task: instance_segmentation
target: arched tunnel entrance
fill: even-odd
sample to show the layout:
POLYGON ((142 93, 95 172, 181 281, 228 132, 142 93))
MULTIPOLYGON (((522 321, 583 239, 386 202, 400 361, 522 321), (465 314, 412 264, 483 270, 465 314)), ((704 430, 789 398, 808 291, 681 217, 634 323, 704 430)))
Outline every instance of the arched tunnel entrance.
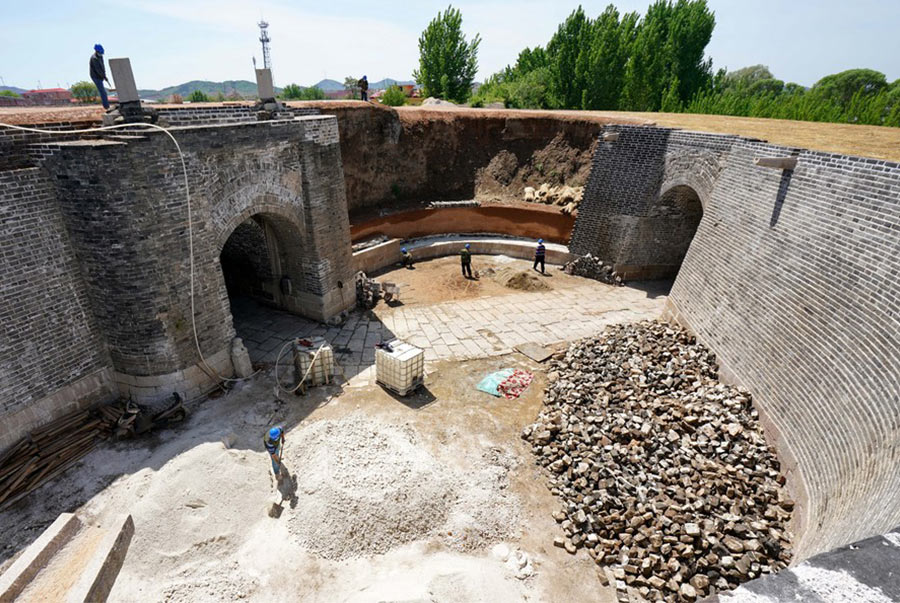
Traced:
POLYGON ((663 192, 652 212, 654 228, 652 253, 658 258, 657 276, 661 278, 676 278, 703 216, 703 207, 698 193, 689 185, 676 185, 663 192))
POLYGON ((269 361, 273 349, 277 351, 273 338, 288 339, 298 330, 314 323, 302 317, 305 308, 301 302, 303 271, 303 255, 304 243, 300 228, 291 218, 271 213, 257 213, 240 223, 230 234, 222 247, 219 258, 225 290, 237 336, 243 339, 253 361, 269 361))
POLYGON ((275 299, 273 288, 275 276, 266 237, 262 216, 257 215, 240 224, 228 238, 220 254, 220 262, 229 299, 251 298, 262 303, 274 303, 275 299))

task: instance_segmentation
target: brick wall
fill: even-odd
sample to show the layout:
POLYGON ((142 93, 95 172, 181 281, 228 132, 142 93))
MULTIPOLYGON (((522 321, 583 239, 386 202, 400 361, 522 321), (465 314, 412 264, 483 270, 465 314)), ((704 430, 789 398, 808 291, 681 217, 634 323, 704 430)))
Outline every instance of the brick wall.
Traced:
POLYGON ((53 134, 44 134, 17 130, 10 128, 0 127, 0 171, 17 169, 36 166, 37 161, 30 149, 30 145, 51 140, 60 140, 85 137, 81 135, 65 135, 65 131, 91 128, 96 126, 96 122, 89 120, 77 122, 62 122, 47 124, 23 124, 22 127, 31 127, 46 130, 59 131, 53 134))
POLYGON ((619 128, 620 140, 601 145, 572 239, 578 252, 592 250, 618 262, 659 261, 659 241, 639 226, 672 187, 691 186, 703 204, 703 215, 669 298, 668 313, 691 329, 716 352, 727 376, 751 389, 793 479, 791 483, 802 502, 797 549, 799 559, 894 527, 900 519, 900 320, 900 166, 885 161, 779 147, 748 139, 650 128, 619 128), (800 158, 796 170, 787 172, 754 166, 754 157, 794 155, 800 158))
POLYGON ((2 280, 0 291, 0 322, 2 329, 0 340, 0 450, 29 429, 54 418, 65 410, 110 395, 109 378, 103 374, 112 367, 100 332, 90 310, 87 293, 80 277, 80 270, 47 174, 36 168, 0 172, 0 273, 2 280), (67 397, 60 406, 48 409, 42 401, 56 392, 91 376, 99 376, 94 385, 67 397))
MULTIPOLYGON (((207 105, 195 106, 190 104, 177 107, 161 107, 156 110, 159 116, 159 124, 166 127, 175 127, 205 125, 243 123, 257 121, 257 115, 253 105, 207 105)), ((318 115, 320 110, 309 107, 284 107, 277 117, 284 119, 289 119, 300 116, 318 115)))
MULTIPOLYGON (((212 386, 195 348, 190 316, 190 274, 187 214, 180 160, 168 137, 156 131, 143 136, 107 140, 51 142, 40 147, 47 168, 54 176, 58 199, 87 284, 92 311, 105 337, 122 392, 139 399, 158 399, 177 389, 191 397, 212 386)), ((217 371, 231 372, 228 351, 234 334, 219 256, 230 234, 251 216, 261 214, 279 242, 280 275, 291 277, 295 289, 277 301, 283 308, 323 320, 345 308, 337 282, 351 282, 352 272, 349 230, 336 128, 333 117, 306 117, 291 121, 249 122, 244 124, 177 129, 173 131, 185 154, 190 179, 195 261, 195 300, 197 331, 204 357, 218 359, 217 371)))

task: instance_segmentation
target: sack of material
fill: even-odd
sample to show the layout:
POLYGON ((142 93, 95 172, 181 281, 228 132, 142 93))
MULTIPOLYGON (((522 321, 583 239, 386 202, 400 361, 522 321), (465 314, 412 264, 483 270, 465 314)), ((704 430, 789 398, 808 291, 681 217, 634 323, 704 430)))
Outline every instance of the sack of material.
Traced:
POLYGON ((497 397, 501 396, 499 389, 500 384, 514 373, 516 369, 502 369, 486 376, 476 387, 479 390, 497 397))

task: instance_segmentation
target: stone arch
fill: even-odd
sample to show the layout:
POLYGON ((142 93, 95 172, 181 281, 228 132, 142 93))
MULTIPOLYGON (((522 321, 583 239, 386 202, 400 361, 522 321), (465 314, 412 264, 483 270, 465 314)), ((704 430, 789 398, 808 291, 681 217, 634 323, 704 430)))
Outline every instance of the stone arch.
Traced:
POLYGON ((259 302, 302 315, 313 315, 302 301, 305 289, 306 258, 309 252, 301 228, 301 224, 293 212, 283 207, 259 203, 230 218, 226 227, 220 231, 216 239, 222 273, 221 285, 223 297, 229 298, 234 295, 243 295, 259 302), (253 274, 231 275, 225 272, 235 268, 235 254, 243 257, 245 268, 253 274))
POLYGON ((672 183, 666 187, 661 188, 661 192, 650 208, 648 219, 652 227, 652 245, 658 276, 674 278, 678 273, 699 226, 704 213, 704 205, 703 198, 697 189, 681 180, 672 183))

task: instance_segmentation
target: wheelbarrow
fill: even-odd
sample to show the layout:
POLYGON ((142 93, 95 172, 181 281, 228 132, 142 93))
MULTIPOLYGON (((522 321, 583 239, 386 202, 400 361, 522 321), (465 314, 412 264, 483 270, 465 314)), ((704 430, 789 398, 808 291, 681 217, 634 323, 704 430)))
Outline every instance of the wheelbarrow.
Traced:
POLYGON ((399 286, 393 283, 386 283, 382 283, 382 290, 383 296, 386 302, 399 301, 400 299, 400 291, 399 286))

